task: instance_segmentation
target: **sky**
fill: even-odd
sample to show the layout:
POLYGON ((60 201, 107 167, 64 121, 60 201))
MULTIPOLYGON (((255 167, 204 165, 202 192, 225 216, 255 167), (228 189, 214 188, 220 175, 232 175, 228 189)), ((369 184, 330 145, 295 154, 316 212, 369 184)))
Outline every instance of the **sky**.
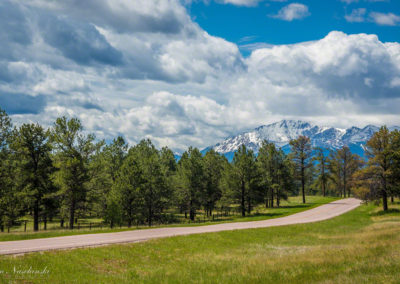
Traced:
POLYGON ((78 117, 87 131, 108 142, 118 135, 124 136, 131 145, 149 137, 158 147, 167 146, 180 153, 189 146, 202 148, 214 144, 231 135, 283 119, 300 119, 323 126, 343 127, 373 125, 400 125, 400 1, 395 0, 171 0, 30 0, 0 0, 0 107, 6 110, 16 124, 37 122, 50 127, 58 116, 78 117))

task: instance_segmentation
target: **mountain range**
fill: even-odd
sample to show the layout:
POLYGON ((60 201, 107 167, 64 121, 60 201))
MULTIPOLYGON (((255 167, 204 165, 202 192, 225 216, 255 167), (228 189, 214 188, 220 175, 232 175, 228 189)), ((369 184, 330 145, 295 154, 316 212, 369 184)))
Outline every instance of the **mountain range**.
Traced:
MULTIPOLYGON (((257 154, 263 140, 271 141, 277 146, 283 149, 286 153, 290 152, 289 142, 301 135, 310 137, 311 141, 313 147, 320 147, 329 150, 334 150, 348 145, 352 152, 363 156, 365 143, 370 139, 375 132, 379 130, 379 127, 372 125, 368 125, 363 128, 353 127, 345 129, 330 127, 322 127, 298 120, 281 120, 283 121, 257 127, 253 130, 234 136, 228 138, 219 143, 202 150, 203 154, 212 148, 216 151, 224 155, 231 160, 236 150, 243 144, 257 154)), ((400 130, 399 126, 389 127, 390 130, 396 129, 400 130)))

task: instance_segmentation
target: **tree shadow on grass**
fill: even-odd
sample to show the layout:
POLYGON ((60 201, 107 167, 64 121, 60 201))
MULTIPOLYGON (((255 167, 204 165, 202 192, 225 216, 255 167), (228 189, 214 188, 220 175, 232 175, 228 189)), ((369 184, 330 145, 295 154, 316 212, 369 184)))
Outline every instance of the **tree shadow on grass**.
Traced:
POLYGON ((315 204, 313 203, 307 203, 305 204, 292 205, 288 205, 277 207, 278 208, 306 208, 311 206, 315 204))
POLYGON ((381 210, 377 212, 371 213, 371 216, 379 216, 391 214, 400 214, 400 209, 395 208, 391 208, 386 211, 381 210))
POLYGON ((282 215, 282 213, 256 213, 252 214, 247 216, 248 217, 272 217, 282 215))

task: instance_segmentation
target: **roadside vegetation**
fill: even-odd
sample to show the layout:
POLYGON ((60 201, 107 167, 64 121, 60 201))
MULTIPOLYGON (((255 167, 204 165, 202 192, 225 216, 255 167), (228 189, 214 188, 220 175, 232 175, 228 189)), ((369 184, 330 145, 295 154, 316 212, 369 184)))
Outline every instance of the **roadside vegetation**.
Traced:
MULTIPOLYGON (((198 148, 191 147, 181 155, 178 162, 173 152, 165 146, 158 150, 148 138, 130 147, 122 137, 117 137, 108 143, 99 140, 92 134, 85 132, 81 122, 75 118, 59 117, 48 129, 39 124, 27 123, 14 127, 9 116, 0 108, 0 231, 5 234, 32 228, 34 232, 52 230, 58 228, 71 230, 109 228, 136 227, 221 221, 249 216, 253 218, 257 212, 271 214, 270 208, 281 208, 289 197, 301 196, 302 205, 311 202, 305 195, 347 197, 353 194, 365 200, 382 199, 384 211, 389 210, 389 202, 400 194, 400 131, 391 132, 384 126, 366 144, 367 161, 356 155, 347 147, 331 151, 313 148, 309 137, 301 136, 290 142, 291 152, 287 154, 268 141, 263 141, 258 153, 241 145, 230 162, 212 149, 203 154, 198 148)), ((276 216, 281 210, 274 210, 276 216)))
MULTIPOLYGON (((384 212, 380 207, 370 203, 331 220, 314 223, 260 229, 242 230, 166 238, 141 243, 62 251, 28 254, 20 256, 0 256, 0 268, 5 271, 11 271, 16 267, 22 270, 31 267, 35 269, 46 269, 50 272, 43 276, 25 276, 21 279, 35 283, 47 282, 56 283, 74 282, 79 283, 302 283, 397 283, 400 278, 400 203, 391 204, 391 211, 384 212)), ((0 276, 4 283, 15 280, 13 273, 0 276)))
MULTIPOLYGON (((237 213, 228 215, 222 214, 215 214, 214 218, 206 217, 205 212, 199 212, 198 218, 193 222, 184 218, 184 214, 176 214, 180 223, 161 225, 156 225, 152 227, 198 226, 216 224, 220 223, 235 222, 257 221, 282 217, 300 212, 337 200, 339 198, 333 197, 307 196, 308 204, 303 204, 300 197, 289 197, 288 200, 283 201, 279 208, 266 208, 261 205, 255 208, 252 214, 244 217, 237 213)), ((11 233, 0 234, 0 241, 7 241, 20 240, 55 237, 72 235, 98 233, 106 233, 149 228, 145 225, 129 228, 125 226, 110 228, 107 224, 103 224, 101 219, 81 219, 82 224, 73 230, 59 228, 59 221, 57 220, 48 223, 47 230, 40 230, 36 232, 33 231, 33 222, 28 223, 31 227, 25 233, 24 223, 18 227, 14 227, 11 233), (88 224, 93 224, 89 229, 88 224)))

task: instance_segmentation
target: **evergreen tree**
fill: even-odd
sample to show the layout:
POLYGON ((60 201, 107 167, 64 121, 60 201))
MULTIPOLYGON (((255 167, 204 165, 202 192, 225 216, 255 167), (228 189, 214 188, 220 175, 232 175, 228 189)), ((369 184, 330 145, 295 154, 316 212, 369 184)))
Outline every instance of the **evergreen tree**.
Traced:
POLYGON ((325 198, 326 194, 327 185, 331 177, 330 178, 329 167, 329 158, 324 153, 324 149, 318 147, 314 150, 316 151, 316 156, 312 159, 317 162, 316 168, 317 168, 318 175, 315 181, 318 186, 321 186, 322 192, 322 194, 325 198))
POLYGON ((15 163, 12 158, 9 145, 12 132, 12 121, 4 110, 0 109, 0 157, 1 161, 0 166, 0 228, 3 232, 5 226, 10 227, 15 220, 20 216, 20 199, 17 193, 14 180, 15 168, 15 163))
POLYGON ((311 161, 312 155, 311 142, 309 137, 304 136, 300 136, 296 139, 290 141, 291 151, 291 157, 294 164, 295 165, 296 177, 301 183, 302 195, 303 203, 306 203, 305 196, 305 189, 307 178, 308 171, 312 165, 312 159, 311 161))
POLYGON ((224 168, 227 161, 224 157, 219 154, 212 149, 207 152, 203 158, 204 164, 205 190, 202 199, 202 203, 205 210, 207 216, 211 216, 214 209, 218 200, 221 198, 222 194, 220 184, 224 168))
POLYGON ((378 132, 374 133, 371 139, 367 142, 366 155, 369 159, 362 179, 366 179, 368 177, 370 184, 369 183, 371 190, 376 189, 375 195, 382 198, 384 212, 388 210, 388 196, 390 195, 393 184, 391 184, 391 174, 395 172, 392 168, 395 163, 393 158, 395 157, 391 143, 397 139, 397 134, 392 135, 386 126, 382 126, 378 132))
POLYGON ((182 156, 178 163, 177 176, 176 175, 177 196, 178 204, 185 212, 189 211, 189 216, 191 220, 195 220, 196 211, 200 208, 201 204, 201 198, 204 193, 206 185, 204 175, 204 165, 202 155, 198 149, 190 147, 182 156))
POLYGON ((247 150, 246 145, 241 145, 236 153, 235 152, 231 167, 226 168, 224 179, 224 186, 228 188, 225 190, 225 194, 231 195, 232 199, 240 204, 240 209, 242 216, 246 216, 246 210, 249 215, 254 205, 253 202, 257 199, 259 191, 259 184, 258 175, 255 156, 252 150, 247 150))
POLYGON ((89 186, 88 199, 97 215, 105 217, 108 213, 107 206, 110 193, 112 187, 116 181, 119 170, 126 156, 128 146, 124 139, 120 135, 108 145, 101 143, 97 143, 96 152, 91 158, 90 163, 90 181, 89 186))
POLYGON ((140 166, 139 162, 136 157, 134 150, 130 149, 120 168, 116 177, 116 180, 112 187, 108 200, 107 211, 107 218, 110 222, 112 227, 114 222, 121 219, 122 220, 127 221, 129 228, 135 220, 138 224, 138 222, 142 220, 141 211, 142 206, 143 206, 140 194, 140 187, 145 183, 142 179, 143 175, 143 170, 140 166))
POLYGON ((73 230, 76 211, 81 202, 85 202, 87 190, 87 183, 89 180, 88 170, 90 157, 94 152, 97 146, 93 144, 95 138, 93 134, 85 135, 82 132, 83 128, 79 120, 75 118, 68 120, 65 116, 57 119, 51 132, 51 140, 54 146, 56 152, 54 156, 54 164, 57 169, 54 175, 54 182, 59 188, 58 193, 61 197, 62 204, 68 209, 69 215, 69 228, 73 230))
POLYGON ((394 202, 394 198, 395 196, 399 197, 400 195, 400 132, 399 130, 395 130, 391 132, 391 138, 390 149, 391 155, 390 157, 391 161, 390 182, 392 186, 391 187, 391 199, 392 203, 394 202))
POLYGON ((331 172, 334 179, 339 189, 341 196, 346 197, 346 192, 348 197, 350 197, 351 187, 353 176, 356 171, 360 168, 361 164, 361 160, 359 156, 351 153, 349 147, 345 146, 340 149, 336 150, 335 152, 331 153, 330 166, 331 172))
POLYGON ((266 188, 265 193, 265 203, 266 207, 274 207, 274 197, 276 201, 279 208, 281 199, 287 199, 289 193, 293 187, 293 175, 291 172, 291 167, 290 160, 286 156, 281 149, 276 148, 275 144, 263 141, 257 157, 257 162, 260 174, 262 187, 266 188))
POLYGON ((45 199, 51 199, 51 195, 54 191, 54 187, 51 181, 50 177, 54 170, 51 158, 51 147, 49 139, 49 132, 44 129, 38 124, 23 124, 19 129, 15 129, 12 138, 11 147, 15 156, 17 168, 16 175, 16 179, 18 183, 18 188, 23 192, 28 208, 33 209, 34 231, 39 231, 39 218, 48 216, 41 213, 47 211, 46 206, 51 206, 52 202, 45 199))
POLYGON ((142 176, 138 179, 142 182, 138 188, 142 206, 142 216, 144 216, 149 226, 151 226, 155 218, 160 218, 163 210, 167 208, 169 202, 169 198, 171 194, 171 190, 167 181, 167 177, 165 174, 161 160, 160 154, 149 139, 143 140, 137 145, 130 150, 134 156, 134 159, 138 162, 142 176))

